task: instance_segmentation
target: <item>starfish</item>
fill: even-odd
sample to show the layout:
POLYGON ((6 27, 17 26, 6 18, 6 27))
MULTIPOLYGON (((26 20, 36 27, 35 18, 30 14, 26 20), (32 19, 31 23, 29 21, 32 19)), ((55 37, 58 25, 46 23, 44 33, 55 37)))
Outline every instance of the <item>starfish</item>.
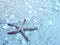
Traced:
POLYGON ((20 32, 23 37, 24 37, 26 41, 29 41, 27 36, 25 35, 24 31, 32 31, 37 30, 37 27, 33 28, 23 28, 24 25, 26 21, 26 19, 23 20, 25 21, 23 21, 21 26, 19 27, 15 25, 8 23, 8 26, 13 26, 18 30, 14 31, 8 32, 8 34, 12 35, 20 32))

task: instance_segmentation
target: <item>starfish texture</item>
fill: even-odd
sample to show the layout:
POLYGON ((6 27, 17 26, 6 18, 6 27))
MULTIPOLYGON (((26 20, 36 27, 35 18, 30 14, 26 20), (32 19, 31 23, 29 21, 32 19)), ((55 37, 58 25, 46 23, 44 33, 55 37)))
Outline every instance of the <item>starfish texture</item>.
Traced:
POLYGON ((23 21, 21 26, 19 27, 15 25, 8 23, 8 26, 13 26, 17 28, 18 30, 10 32, 7 33, 12 35, 20 32, 23 37, 24 37, 26 41, 29 41, 27 36, 25 35, 24 31, 32 31, 37 30, 37 27, 33 28, 23 28, 24 25, 26 21, 26 19, 23 20, 25 21, 23 21))

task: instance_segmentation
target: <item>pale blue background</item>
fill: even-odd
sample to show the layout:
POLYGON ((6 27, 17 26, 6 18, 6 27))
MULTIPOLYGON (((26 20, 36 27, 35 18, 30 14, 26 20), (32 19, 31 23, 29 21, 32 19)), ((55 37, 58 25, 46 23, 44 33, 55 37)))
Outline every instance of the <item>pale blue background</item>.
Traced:
POLYGON ((2 44, 7 45, 60 45, 60 0, 0 0, 0 23, 4 23, 2 24, 0 24, 0 45, 4 45, 2 44), (16 28, 14 27, 10 27, 5 23, 12 23, 18 26, 20 26, 24 18, 25 19, 26 18, 27 19, 26 24, 25 23, 24 27, 38 27, 38 30, 30 32, 28 31, 29 32, 26 31, 25 33, 28 37, 30 41, 31 42, 26 42, 26 41, 20 33, 19 33, 15 35, 8 35, 7 33, 10 31, 16 30, 16 28))

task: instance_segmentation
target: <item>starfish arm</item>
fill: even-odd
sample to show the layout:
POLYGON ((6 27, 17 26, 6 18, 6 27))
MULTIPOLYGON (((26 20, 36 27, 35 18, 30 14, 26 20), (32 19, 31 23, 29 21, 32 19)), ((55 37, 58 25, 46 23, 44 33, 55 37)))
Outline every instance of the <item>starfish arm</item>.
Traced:
POLYGON ((24 31, 33 31, 39 29, 36 27, 34 28, 24 28, 24 31))
POLYGON ((8 34, 12 35, 18 33, 20 31, 11 31, 13 32, 8 32, 8 34))
POLYGON ((22 30, 18 31, 20 32, 23 37, 24 37, 26 41, 29 41, 28 38, 22 30))
POLYGON ((8 26, 15 26, 15 25, 8 23, 8 26))
POLYGON ((26 20, 25 18, 23 22, 22 21, 22 26, 25 24, 26 20))
POLYGON ((19 27, 15 25, 8 23, 8 26, 13 26, 18 29, 19 27))

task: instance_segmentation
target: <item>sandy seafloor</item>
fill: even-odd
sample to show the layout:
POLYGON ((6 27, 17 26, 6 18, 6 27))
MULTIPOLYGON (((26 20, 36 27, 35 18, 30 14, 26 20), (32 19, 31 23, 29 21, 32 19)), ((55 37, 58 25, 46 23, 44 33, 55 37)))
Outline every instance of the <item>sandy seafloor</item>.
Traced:
POLYGON ((0 45, 60 45, 60 0, 0 0, 0 23, 3 23, 1 24, 0 25, 0 45), (11 27, 6 24, 8 23, 12 23, 18 26, 20 26, 22 22, 26 17, 26 21, 27 20, 25 25, 23 26, 26 27, 38 27, 38 30, 34 31, 29 32, 31 31, 25 31, 25 33, 28 37, 30 41, 28 42, 25 40, 23 36, 19 33, 18 33, 14 35, 10 35, 6 34, 10 31, 17 30, 15 27, 11 27))

